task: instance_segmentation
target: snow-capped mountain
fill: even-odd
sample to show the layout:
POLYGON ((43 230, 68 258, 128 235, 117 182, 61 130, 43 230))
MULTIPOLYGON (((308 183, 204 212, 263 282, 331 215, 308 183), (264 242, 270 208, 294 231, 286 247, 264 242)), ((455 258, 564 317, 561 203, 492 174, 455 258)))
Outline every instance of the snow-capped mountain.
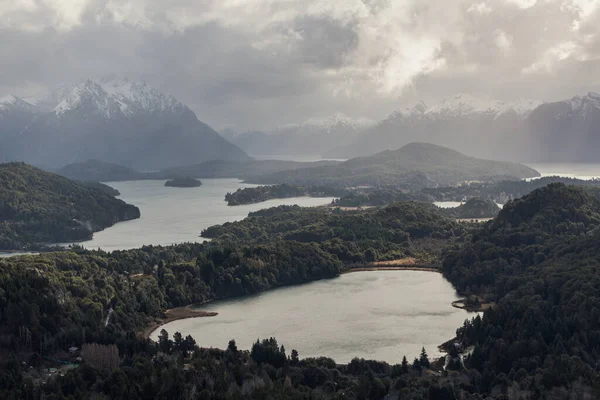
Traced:
POLYGON ((58 117, 83 109, 87 112, 95 112, 107 118, 130 117, 146 113, 154 114, 159 113, 174 113, 181 112, 185 109, 184 105, 171 96, 166 95, 149 86, 144 82, 137 82, 126 79, 104 79, 97 82, 87 80, 77 85, 63 96, 53 110, 58 117))
POLYGON ((532 112, 526 120, 524 135, 528 138, 527 147, 532 149, 535 160, 561 162, 598 162, 600 147, 600 93, 589 93, 586 95, 578 96, 562 101, 543 104, 532 112))
POLYGON ((14 95, 8 95, 0 98, 0 162, 7 158, 5 141, 12 136, 18 133, 36 116, 37 110, 35 106, 14 95))
POLYGON ((532 111, 544 103, 540 101, 524 99, 513 102, 507 102, 496 100, 484 100, 468 94, 458 94, 442 100, 431 106, 421 101, 410 107, 400 109, 392 113, 385 119, 366 131, 352 144, 340 147, 328 154, 332 157, 345 158, 372 154, 388 149, 395 149, 416 141, 432 143, 450 147, 469 154, 489 158, 506 158, 503 152, 508 151, 507 146, 532 111))
POLYGON ((467 117, 478 116, 495 116, 498 111, 504 107, 504 102, 500 101, 485 101, 468 94, 458 94, 452 97, 443 99, 437 104, 427 109, 424 113, 429 119, 445 119, 467 117))
POLYGON ((324 118, 310 118, 300 123, 290 123, 274 129, 272 133, 276 134, 278 132, 301 129, 309 129, 318 130, 322 132, 332 132, 338 127, 343 127, 347 129, 360 130, 374 125, 375 121, 365 118, 351 118, 342 113, 336 113, 332 115, 324 118))
POLYGON ((0 98, 0 117, 8 112, 20 111, 31 112, 35 112, 35 106, 14 95, 8 95, 0 98))
POLYGON ((249 158, 244 152, 221 137, 211 128, 198 120, 191 110, 173 97, 164 94, 145 83, 121 79, 109 78, 95 81, 89 79, 72 86, 66 85, 33 101, 36 105, 30 105, 35 109, 44 111, 18 129, 14 129, 10 138, 3 143, 6 149, 5 156, 18 160, 50 167, 59 167, 73 162, 97 159, 144 170, 154 170, 197 163, 210 160, 243 160, 249 158))
POLYGON ((232 141, 250 154, 262 156, 317 156, 332 148, 338 146, 340 142, 349 142, 354 140, 363 132, 375 125, 374 121, 364 118, 351 118, 341 113, 337 113, 324 118, 311 118, 299 123, 289 123, 268 131, 253 131, 245 132, 233 138, 232 141))

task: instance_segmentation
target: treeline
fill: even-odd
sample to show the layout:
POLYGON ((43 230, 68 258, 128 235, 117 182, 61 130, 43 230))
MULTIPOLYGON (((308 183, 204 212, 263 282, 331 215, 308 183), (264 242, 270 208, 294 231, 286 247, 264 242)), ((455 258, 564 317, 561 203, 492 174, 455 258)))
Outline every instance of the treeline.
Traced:
POLYGON ((56 350, 72 343, 82 344, 84 332, 88 341, 104 327, 106 316, 113 309, 108 326, 118 331, 139 330, 148 324, 153 318, 162 316, 165 309, 222 298, 246 295, 279 286, 296 284, 339 275, 342 263, 313 243, 279 242, 257 246, 230 247, 213 244, 188 244, 168 248, 152 247, 109 254, 82 250, 77 254, 72 252, 50 253, 34 256, 18 256, 0 260, 0 333, 6 336, 0 347, 29 350, 35 352, 56 350), (27 341, 22 338, 23 328, 27 331, 27 341))
POLYGON ((268 186, 261 186, 239 189, 235 192, 226 194, 225 199, 229 206, 233 206, 263 202, 268 200, 286 198, 307 196, 316 197, 334 197, 343 195, 347 191, 343 189, 325 186, 299 186, 287 184, 279 184, 268 186))
POLYGON ((78 183, 22 163, 0 164, 0 250, 19 250, 36 248, 39 244, 86 240, 92 237, 93 232, 103 229, 120 221, 139 218, 140 214, 139 209, 116 198, 104 188, 96 184, 78 183))
POLYGON ((413 256, 428 262, 433 262, 443 243, 460 238, 465 228, 444 214, 442 210, 430 204, 414 202, 392 204, 384 208, 358 211, 345 211, 327 208, 303 208, 296 206, 281 206, 249 214, 248 218, 241 221, 210 227, 202 231, 201 236, 227 243, 269 243, 273 241, 312 243, 344 264, 398 259, 409 256, 413 256))
POLYGON ((391 186, 380 186, 369 188, 354 188, 335 200, 335 204, 344 207, 379 206, 401 201, 422 201, 427 202, 446 201, 461 202, 476 197, 491 200, 497 203, 504 204, 510 200, 519 198, 535 190, 546 186, 552 183, 563 183, 569 185, 583 186, 593 188, 600 187, 600 179, 589 180, 552 176, 529 180, 508 180, 484 182, 473 182, 461 185, 419 188, 412 190, 405 190, 391 186))
POLYGON ((183 337, 178 331, 171 337, 163 329, 157 344, 138 338, 131 332, 123 335, 117 342, 118 352, 124 356, 119 368, 96 368, 88 363, 52 378, 42 385, 37 384, 32 374, 12 359, 4 373, 9 385, 0 387, 0 394, 15 399, 63 398, 68 399, 106 398, 117 399, 308 399, 381 399, 389 393, 400 398, 448 400, 458 397, 468 400, 482 398, 470 394, 467 375, 449 370, 438 376, 430 372, 430 362, 425 351, 410 364, 406 359, 392 366, 383 362, 354 359, 348 364, 340 365, 330 358, 323 357, 302 359, 296 350, 288 351, 273 338, 257 340, 250 351, 238 349, 235 340, 230 340, 224 350, 199 348, 192 336, 183 337))

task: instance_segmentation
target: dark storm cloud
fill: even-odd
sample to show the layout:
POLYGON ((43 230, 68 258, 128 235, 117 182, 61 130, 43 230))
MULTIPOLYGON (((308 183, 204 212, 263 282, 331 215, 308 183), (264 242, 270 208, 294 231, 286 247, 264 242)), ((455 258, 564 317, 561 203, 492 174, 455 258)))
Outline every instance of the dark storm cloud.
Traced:
POLYGON ((598 2, 587 0, 444 0, 347 0, 341 3, 321 0, 176 0, 167 2, 155 0, 20 0, 0 3, 0 95, 9 92, 27 95, 69 82, 110 73, 142 79, 189 104, 203 120, 218 127, 261 128, 341 111, 351 115, 378 118, 419 98, 429 101, 458 92, 469 92, 483 97, 509 99, 528 97, 550 100, 599 89, 600 48, 598 2))

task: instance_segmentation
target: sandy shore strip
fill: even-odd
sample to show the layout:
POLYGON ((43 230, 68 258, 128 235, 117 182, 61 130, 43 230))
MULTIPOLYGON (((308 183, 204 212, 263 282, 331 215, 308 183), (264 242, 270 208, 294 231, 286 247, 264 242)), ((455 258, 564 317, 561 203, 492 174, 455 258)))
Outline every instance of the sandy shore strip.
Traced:
POLYGON ((179 307, 167 310, 165 313, 165 318, 157 319, 147 326, 140 334, 145 338, 149 338, 152 333, 161 326, 166 324, 177 320, 189 318, 204 317, 212 317, 219 314, 216 312, 209 312, 196 309, 191 306, 186 306, 182 307, 179 307))
POLYGON ((420 262, 415 257, 406 257, 398 260, 378 261, 362 264, 356 264, 355 266, 349 265, 347 270, 344 271, 344 273, 367 271, 399 271, 403 270, 418 271, 435 272, 440 273, 441 271, 437 269, 429 267, 421 266, 420 262))

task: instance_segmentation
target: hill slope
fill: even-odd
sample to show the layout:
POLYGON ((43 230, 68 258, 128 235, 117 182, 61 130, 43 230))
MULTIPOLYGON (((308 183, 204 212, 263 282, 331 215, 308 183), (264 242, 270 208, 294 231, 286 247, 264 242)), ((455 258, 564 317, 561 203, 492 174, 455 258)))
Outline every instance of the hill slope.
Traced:
POLYGON ((514 163, 485 160, 469 157, 445 147, 423 143, 412 143, 394 151, 385 151, 369 157, 355 158, 336 165, 281 172, 249 179, 249 182, 270 183, 317 184, 352 186, 366 185, 371 186, 393 185, 409 188, 433 187, 441 185, 451 185, 466 181, 483 180, 495 180, 503 177, 522 178, 539 176, 538 172, 526 166, 514 163))
POLYGON ((140 213, 138 208, 113 197, 101 190, 77 183, 52 173, 46 172, 22 163, 0 164, 0 250, 22 249, 44 243, 74 241, 89 239, 95 231, 101 230, 118 222, 138 218, 140 213))
POLYGON ((56 171, 56 173, 73 180, 90 181, 102 182, 136 180, 143 179, 146 175, 127 167, 113 163, 109 163, 97 160, 86 160, 88 161, 79 162, 66 165, 56 171))

